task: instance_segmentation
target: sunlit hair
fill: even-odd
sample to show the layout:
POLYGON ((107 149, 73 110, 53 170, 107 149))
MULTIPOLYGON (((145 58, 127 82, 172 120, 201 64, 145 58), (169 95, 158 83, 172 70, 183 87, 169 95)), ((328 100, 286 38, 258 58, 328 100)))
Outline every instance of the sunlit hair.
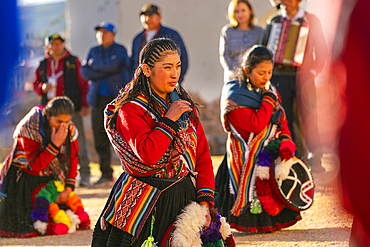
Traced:
POLYGON ((74 111, 74 105, 71 100, 68 97, 64 96, 60 96, 62 97, 56 97, 49 101, 43 110, 43 114, 45 117, 47 113, 50 116, 48 117, 57 116, 62 114, 69 115, 73 115, 74 111))
MULTIPOLYGON (((155 63, 159 62, 165 59, 166 56, 176 53, 180 56, 181 52, 180 50, 173 40, 168 38, 158 38, 150 41, 144 46, 140 53, 139 58, 139 65, 136 70, 134 74, 134 78, 125 88, 120 91, 121 98, 116 102, 114 112, 118 111, 121 106, 126 103, 134 99, 143 92, 148 101, 148 103, 151 109, 155 109, 160 107, 158 102, 154 99, 151 93, 150 85, 148 83, 148 78, 146 77, 142 68, 144 64, 148 65, 151 68, 153 68, 155 63)), ((190 96, 181 86, 182 85, 177 84, 175 88, 179 96, 179 98, 187 101, 191 103, 193 109, 196 108, 195 105, 190 96)), ((195 113, 190 113, 190 117, 196 119, 195 113)), ((111 126, 110 122, 107 127, 111 126)))
POLYGON ((231 26, 233 27, 237 27, 239 24, 235 17, 235 9, 238 3, 245 3, 248 7, 250 9, 251 13, 249 21, 248 26, 252 28, 254 27, 254 11, 252 5, 246 0, 233 0, 229 3, 228 10, 228 16, 230 23, 231 26))
POLYGON ((265 61, 271 61, 273 64, 273 53, 269 49, 264 46, 259 45, 255 45, 246 51, 246 52, 243 58, 242 66, 235 72, 233 76, 231 76, 230 80, 233 80, 238 79, 242 81, 246 81, 247 77, 247 76, 244 72, 244 68, 248 68, 249 72, 251 73, 254 68, 259 64, 265 61))

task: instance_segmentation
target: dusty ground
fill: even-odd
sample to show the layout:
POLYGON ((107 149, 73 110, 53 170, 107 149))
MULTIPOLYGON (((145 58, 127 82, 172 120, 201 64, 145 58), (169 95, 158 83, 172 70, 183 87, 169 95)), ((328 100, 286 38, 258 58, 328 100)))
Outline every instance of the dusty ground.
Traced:
MULTIPOLYGON (((341 208, 337 194, 337 190, 332 184, 334 180, 335 168, 333 164, 327 163, 325 167, 329 172, 325 174, 314 174, 316 186, 314 203, 311 208, 301 214, 303 219, 295 225, 291 227, 272 234, 247 234, 239 232, 233 232, 238 246, 348 246, 352 216, 347 213, 341 208)), ((29 239, 18 239, 0 238, 0 246, 90 246, 92 235, 92 230, 87 230, 77 232, 72 234, 57 236, 46 236, 29 239)), ((76 192, 83 200, 86 210, 89 214, 94 225, 100 214, 111 188, 77 188, 76 192)), ((98 165, 92 164, 92 170, 93 180, 97 180, 99 176, 98 165)), ((221 157, 213 157, 214 163, 219 165, 221 157)), ((117 166, 115 170, 116 177, 121 172, 121 168, 117 166)))

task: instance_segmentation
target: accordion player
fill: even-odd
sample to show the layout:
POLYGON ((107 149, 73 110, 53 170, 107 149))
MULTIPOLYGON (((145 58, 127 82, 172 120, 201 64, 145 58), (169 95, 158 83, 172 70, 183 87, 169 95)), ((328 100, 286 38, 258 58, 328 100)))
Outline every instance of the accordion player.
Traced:
POLYGON ((285 19, 282 19, 281 23, 276 23, 272 24, 267 46, 274 54, 274 63, 277 65, 283 65, 288 66, 297 67, 301 66, 303 61, 309 32, 309 27, 307 23, 303 21, 293 21, 285 19))

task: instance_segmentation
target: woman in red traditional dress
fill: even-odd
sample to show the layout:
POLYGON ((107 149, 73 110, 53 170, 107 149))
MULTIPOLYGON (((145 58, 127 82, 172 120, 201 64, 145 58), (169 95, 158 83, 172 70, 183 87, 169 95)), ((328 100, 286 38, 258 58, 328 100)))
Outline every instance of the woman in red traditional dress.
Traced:
POLYGON ((105 113, 105 127, 115 151, 120 158, 124 171, 115 184, 93 233, 93 246, 140 246, 149 236, 154 238, 154 242, 160 243, 168 229, 185 207, 192 202, 196 202, 206 208, 208 226, 210 222, 209 208, 213 207, 214 187, 214 178, 212 162, 206 137, 201 124, 197 116, 195 105, 186 91, 177 83, 180 75, 180 51, 172 40, 163 38, 153 40, 146 44, 140 55, 140 64, 135 73, 135 79, 125 87, 114 101, 107 105, 105 113))
POLYGON ((279 157, 282 164, 289 165, 296 148, 292 140, 278 92, 270 83, 273 69, 273 53, 264 46, 253 46, 245 55, 242 67, 235 79, 225 84, 222 91, 221 102, 221 118, 224 129, 228 134, 227 147, 227 153, 216 175, 216 189, 215 206, 221 214, 227 217, 231 227, 241 231, 254 233, 261 232, 274 232, 279 229, 293 225, 301 218, 300 213, 289 209, 276 200, 272 193, 269 181, 271 164, 279 157))

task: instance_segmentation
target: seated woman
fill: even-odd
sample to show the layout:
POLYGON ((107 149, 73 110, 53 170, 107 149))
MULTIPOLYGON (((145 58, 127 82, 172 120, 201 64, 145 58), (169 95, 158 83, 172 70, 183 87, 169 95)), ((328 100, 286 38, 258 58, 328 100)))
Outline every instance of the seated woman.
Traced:
POLYGON ((120 158, 124 172, 115 183, 102 214, 95 227, 92 246, 140 246, 150 236, 152 241, 160 243, 168 239, 166 233, 171 233, 171 226, 185 207, 190 204, 203 205, 207 218, 206 226, 210 225, 211 216, 208 209, 213 206, 214 188, 214 178, 212 162, 206 137, 201 124, 196 114, 194 103, 186 91, 177 83, 180 75, 180 51, 171 39, 162 38, 152 40, 143 47, 140 56, 140 64, 135 73, 135 77, 112 103, 108 104, 105 113, 105 127, 115 151, 120 158))
POLYGON ((273 68, 273 53, 263 46, 253 46, 245 55, 242 68, 233 80, 224 85, 221 98, 221 118, 224 129, 228 134, 227 147, 227 153, 216 175, 216 191, 215 206, 221 214, 227 217, 231 227, 241 231, 256 233, 261 232, 274 232, 278 229, 291 226, 301 219, 300 213, 283 206, 280 202, 276 201, 272 193, 269 181, 270 171, 268 167, 278 157, 270 157, 274 155, 280 156, 282 161, 291 161, 296 148, 292 141, 283 109, 281 105, 280 97, 275 88, 270 84, 273 68))
POLYGON ((80 199, 73 191, 75 187, 75 180, 77 173, 78 145, 77 140, 78 132, 71 120, 73 112, 73 103, 66 97, 56 97, 47 104, 45 108, 38 106, 34 107, 20 122, 17 126, 13 136, 15 141, 12 151, 3 163, 0 179, 0 237, 34 237, 44 233, 50 235, 71 233, 78 228, 88 229, 90 225, 89 217, 85 211, 80 199))

